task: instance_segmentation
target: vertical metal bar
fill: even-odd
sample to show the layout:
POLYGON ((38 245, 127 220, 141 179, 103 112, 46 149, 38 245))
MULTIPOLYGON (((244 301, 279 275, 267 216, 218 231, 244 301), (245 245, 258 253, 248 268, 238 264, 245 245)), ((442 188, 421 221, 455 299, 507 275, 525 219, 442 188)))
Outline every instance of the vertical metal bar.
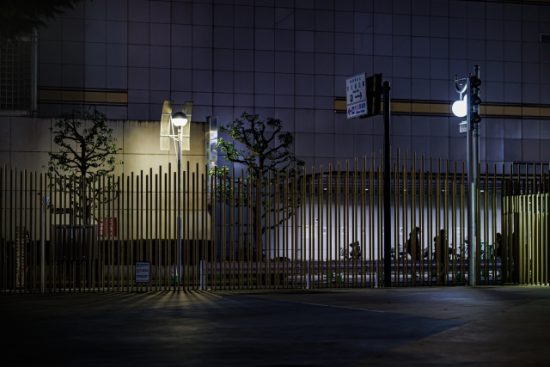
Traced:
POLYGON ((407 230, 406 226, 407 218, 406 202, 407 198, 406 191, 406 185, 404 180, 405 172, 405 167, 402 159, 400 150, 398 150, 395 166, 395 178, 395 192, 394 194, 396 203, 394 219, 395 217, 395 257, 397 261, 397 279, 401 278, 403 286, 407 284, 409 274, 408 253, 406 249, 406 236, 407 230))
MULTIPOLYGON (((220 253, 219 265, 220 265, 219 275, 220 279, 220 289, 226 289, 226 263, 227 241, 227 201, 230 194, 229 190, 230 190, 229 182, 230 178, 225 173, 220 179, 219 187, 220 199, 220 245, 221 248, 220 253)), ((251 242, 253 246, 258 246, 253 240, 251 242)))
POLYGON ((154 205, 153 220, 154 218, 153 235, 153 239, 155 263, 155 280, 154 285, 157 292, 162 289, 163 273, 164 268, 162 258, 162 240, 161 221, 162 205, 160 180, 162 173, 162 167, 159 165, 159 172, 154 174, 154 184, 153 195, 155 200, 154 205))
POLYGON ((270 237, 272 222, 271 224, 272 214, 272 207, 273 183, 272 172, 270 169, 267 174, 267 182, 264 182, 265 192, 265 219, 262 224, 262 229, 266 228, 263 237, 264 235, 265 253, 265 258, 263 262, 265 267, 266 274, 265 279, 265 285, 269 288, 273 287, 272 280, 271 256, 272 246, 271 247, 272 242, 270 237))
MULTIPOLYGON (((357 164, 357 158, 355 158, 354 162, 352 190, 353 194, 352 199, 353 197, 352 212, 352 224, 353 232, 352 242, 356 245, 359 241, 359 237, 357 233, 358 226, 357 219, 357 173, 358 169, 357 164)), ((353 262, 353 286, 357 288, 358 280, 358 273, 357 275, 358 267, 358 261, 360 261, 359 254, 360 247, 360 243, 359 246, 355 245, 350 249, 354 251, 353 262)))
POLYGON ((196 163, 195 168, 195 172, 193 173, 192 190, 192 196, 193 218, 194 218, 192 232, 191 236, 192 236, 191 242, 193 245, 192 249, 193 255, 193 281, 194 279, 193 287, 194 291, 198 289, 200 283, 199 276, 199 244, 198 246, 199 238, 199 234, 200 216, 201 212, 199 194, 200 167, 198 163, 196 163))
POLYGON ((334 240, 335 246, 335 271, 337 282, 337 286, 341 287, 343 282, 342 273, 341 262, 342 252, 340 240, 341 236, 340 213, 340 183, 341 167, 340 162, 337 162, 335 174, 335 186, 334 188, 335 192, 334 196, 335 200, 335 213, 334 211, 335 227, 334 240))
MULTIPOLYGON (((536 285, 541 285, 540 268, 540 261, 541 257, 540 248, 541 231, 540 222, 541 217, 540 204, 540 200, 541 196, 539 192, 533 194, 534 208, 534 221, 533 225, 534 229, 534 248, 532 260, 534 264, 534 276, 536 285)), ((534 188, 538 191, 538 187, 534 188)))
POLYGON ((375 195, 376 191, 375 184, 375 156, 372 152, 371 157, 369 173, 369 240, 369 281, 371 289, 375 286, 374 280, 375 276, 374 268, 375 260, 374 248, 375 238, 375 224, 374 220, 375 208, 376 201, 375 200, 375 195))
POLYGON ((327 240, 327 253, 328 275, 327 279, 329 288, 334 287, 336 280, 336 275, 335 260, 338 256, 338 252, 333 250, 333 234, 335 233, 333 223, 333 177, 333 172, 332 163, 329 163, 328 168, 328 176, 326 185, 327 195, 327 199, 326 203, 327 209, 327 232, 326 236, 327 240))
POLYGON ((543 239, 546 246, 543 247, 543 267, 544 281, 545 285, 549 285, 550 281, 549 266, 549 262, 550 252, 547 244, 550 238, 549 228, 550 220, 550 199, 549 201, 550 196, 546 187, 544 195, 544 205, 543 207, 544 211, 543 234, 543 239))
POLYGON ((391 174, 390 169, 391 165, 390 138, 391 101, 390 90, 391 92, 390 84, 387 80, 383 83, 384 115, 384 153, 383 157, 384 161, 384 175, 383 179, 384 185, 383 189, 384 209, 384 261, 384 287, 391 287, 391 174))
MULTIPOLYGON (((140 261, 147 261, 147 232, 148 230, 147 223, 148 211, 147 213, 148 199, 147 191, 148 182, 147 178, 143 170, 140 170, 139 181, 139 221, 138 219, 139 227, 140 261)), ((140 291, 147 290, 148 285, 140 282, 140 291)))
POLYGON ((180 210, 179 215, 183 215, 185 220, 183 224, 183 228, 181 236, 182 246, 183 244, 183 250, 180 254, 184 258, 179 260, 183 265, 183 281, 181 285, 184 291, 189 291, 191 286, 191 244, 190 246, 191 238, 191 233, 192 221, 194 219, 191 206, 192 204, 190 200, 192 196, 191 187, 192 174, 189 160, 186 160, 185 172, 183 172, 182 188, 180 189, 183 194, 182 196, 183 203, 180 203, 180 210))
POLYGON ((210 291, 214 289, 214 273, 213 269, 214 261, 214 249, 217 248, 215 234, 215 224, 216 208, 217 206, 215 196, 215 175, 213 169, 207 164, 205 171, 205 201, 204 205, 205 211, 206 241, 204 245, 205 253, 205 263, 204 268, 205 274, 204 276, 205 286, 204 290, 210 291))
POLYGON ((118 241, 117 239, 118 257, 118 291, 124 291, 124 270, 126 263, 124 260, 124 245, 125 239, 123 229, 125 227, 123 210, 124 202, 124 172, 121 175, 117 177, 116 185, 117 195, 117 206, 116 210, 117 226, 117 233, 118 241))
POLYGON ((421 266, 422 260, 422 251, 421 244, 417 242, 419 238, 419 233, 417 233, 417 228, 420 228, 417 217, 417 183, 416 178, 417 174, 416 170, 417 170, 416 164, 417 158, 416 153, 413 153, 411 165, 411 187, 412 185, 411 194, 411 231, 415 235, 411 237, 411 241, 413 246, 413 279, 413 285, 416 286, 417 284, 417 279, 421 281, 421 276, 419 272, 421 266))
POLYGON ((342 246, 346 255, 344 258, 344 276, 345 278, 344 283, 345 287, 349 287, 349 276, 350 278, 349 269, 350 260, 349 243, 349 160, 346 160, 346 169, 344 179, 344 185, 343 189, 344 193, 343 219, 344 223, 343 227, 344 231, 344 242, 342 246))
POLYGON ((24 268, 24 263, 21 262, 25 257, 25 233, 26 228, 23 227, 24 203, 24 175, 26 170, 19 171, 17 184, 18 184, 18 192, 16 202, 16 219, 15 230, 16 234, 15 243, 17 249, 20 249, 16 253, 16 284, 18 287, 20 292, 24 292, 23 272, 24 268))
POLYGON ((297 287, 297 272, 296 270, 298 258, 298 248, 299 238, 298 227, 299 219, 301 215, 302 211, 302 203, 298 199, 298 190, 299 174, 297 168, 293 177, 292 190, 292 204, 294 208, 297 208, 298 212, 293 216, 292 221, 292 251, 291 274, 291 283, 292 287, 297 287))
POLYGON ((442 249, 442 253, 444 262, 443 264, 444 284, 447 285, 448 283, 449 259, 449 239, 451 238, 449 232, 449 205, 448 201, 449 177, 449 163, 448 158, 445 162, 445 169, 444 186, 442 190, 443 198, 444 202, 443 209, 444 209, 443 216, 444 221, 443 222, 444 237, 442 238, 443 244, 442 249))
POLYGON ((130 286, 131 291, 137 291, 137 284, 135 281, 135 261, 139 258, 137 252, 138 248, 138 244, 137 239, 138 239, 136 227, 137 217, 137 198, 138 194, 137 189, 137 182, 134 171, 131 174, 129 178, 130 182, 128 186, 129 190, 129 220, 130 224, 129 229, 130 239, 130 250, 129 248, 130 256, 130 277, 131 281, 130 286))
MULTIPOLYGON (((248 234, 247 238, 249 255, 248 268, 248 277, 249 287, 252 287, 253 270, 256 266, 254 258, 254 253, 257 249, 255 242, 253 224, 254 223, 253 218, 254 217, 253 204, 254 197, 253 196, 253 191, 254 191, 252 178, 248 174, 247 183, 248 211, 247 218, 248 216, 248 234)), ((258 281, 256 276, 254 287, 257 287, 258 281)))
POLYGON ((216 184, 215 175, 213 174, 209 176, 209 186, 210 190, 207 190, 207 205, 210 209, 209 227, 210 229, 210 240, 207 252, 207 264, 206 268, 208 272, 206 278, 207 283, 206 286, 206 290, 215 289, 215 285, 214 281, 215 277, 215 251, 218 247, 216 239, 216 233, 215 229, 217 224, 216 217, 217 210, 216 189, 216 184))
POLYGON ((496 177, 497 173, 496 164, 493 164, 493 174, 491 178, 492 185, 491 190, 491 225, 491 232, 493 240, 493 251, 491 259, 492 263, 491 264, 493 279, 494 284, 499 280, 497 270, 497 255, 499 252, 502 253, 502 240, 497 244, 497 209, 496 200, 497 194, 496 177))
POLYGON ((308 233, 309 237, 308 241, 307 260, 307 271, 308 283, 311 288, 315 287, 314 278, 315 280, 314 265, 315 258, 314 247, 315 249, 314 240, 314 219, 313 215, 314 209, 314 190, 315 168, 316 167, 312 166, 309 183, 307 190, 309 191, 308 200, 308 233))
POLYGON ((367 196, 366 193, 368 189, 366 180, 367 174, 367 156, 362 156, 363 163, 361 173, 361 183, 360 187, 361 195, 361 205, 360 209, 361 215, 361 221, 360 225, 361 231, 361 237, 360 241, 361 245, 361 260, 360 264, 361 274, 361 287, 366 287, 366 283, 367 279, 366 274, 367 250, 367 204, 366 200, 367 196))
POLYGON ((208 205, 209 186, 208 181, 208 163, 203 166, 204 170, 200 175, 200 186, 198 195, 200 200, 200 239, 198 240, 199 250, 198 254, 200 263, 199 272, 200 279, 199 286, 199 290, 206 290, 208 282, 207 270, 208 262, 208 252, 210 245, 208 240, 209 236, 208 205))
MULTIPOLYGON (((285 207, 285 217, 283 231, 283 260, 284 288, 288 288, 289 266, 290 266, 289 262, 292 257, 292 255, 289 250, 289 246, 292 242, 291 239, 292 233, 290 230, 290 226, 291 216, 294 217, 298 209, 292 205, 291 195, 289 191, 290 189, 290 175, 295 175, 291 171, 283 177, 284 184, 283 189, 283 199, 285 207)), ((295 167, 291 170, 295 173, 295 167)))
MULTIPOLYGON (((176 235, 176 249, 175 253, 176 257, 175 286, 178 291, 181 290, 181 287, 185 287, 185 270, 181 267, 185 266, 182 264, 183 250, 183 223, 182 212, 185 208, 182 204, 182 194, 185 195, 185 191, 181 192, 185 181, 185 177, 182 177, 182 167, 181 148, 180 144, 177 144, 177 158, 176 179, 174 180, 175 194, 174 201, 175 199, 174 208, 175 211, 174 216, 176 219, 175 229, 176 235)), ((188 215, 186 215, 187 221, 188 219, 188 215)))
POLYGON ((148 196, 147 211, 147 218, 146 228, 148 229, 147 236, 147 258, 150 264, 151 277, 150 281, 147 286, 147 290, 149 291, 153 290, 154 284, 155 269, 154 258, 154 251, 153 247, 155 242, 154 237, 153 219, 155 207, 154 209, 153 204, 154 197, 153 186, 153 171, 151 166, 148 173, 147 178, 149 188, 147 196, 148 196))
MULTIPOLYGON (((211 195, 212 199, 211 203, 212 207, 212 245, 211 284, 212 290, 220 289, 220 281, 219 283, 220 275, 219 267, 220 261, 219 254, 223 245, 221 241, 222 226, 221 219, 221 213, 223 206, 221 194, 222 188, 220 181, 221 176, 213 175, 211 179, 213 183, 212 186, 212 193, 211 195)), ((251 245, 247 237, 247 246, 251 245)), ((250 190, 250 185, 248 185, 248 190, 250 190)), ((248 206, 251 201, 247 201, 248 206)), ((252 260, 249 256, 249 262, 252 260)), ((250 223, 250 219, 246 221, 250 223)))
POLYGON ((434 210, 433 197, 434 196, 433 189, 433 160, 430 156, 429 162, 429 166, 427 182, 428 182, 427 191, 427 196, 428 201, 427 208, 427 219, 428 229, 427 233, 428 259, 427 258, 428 264, 429 283, 433 284, 435 270, 433 268, 434 257, 433 254, 433 247, 434 243, 433 240, 434 236, 433 223, 433 214, 434 210))
MULTIPOLYGON (((485 173, 480 173, 480 177, 484 180, 483 195, 483 208, 481 208, 481 201, 479 202, 480 210, 480 216, 483 210, 483 222, 480 221, 479 229, 481 234, 482 232, 484 237, 480 238, 484 244, 484 248, 483 252, 484 256, 483 262, 484 278, 484 283, 487 284, 490 282, 489 264, 489 259, 491 255, 492 250, 491 243, 489 236, 489 230, 488 221, 489 217, 488 198, 488 163, 485 163, 485 173)), ((481 183, 479 187, 481 188, 481 183)))
POLYGON ((307 215, 308 206, 307 201, 307 170, 304 166, 304 172, 303 177, 301 183, 301 200, 303 204, 302 220, 301 225, 301 254, 300 259, 301 283, 303 288, 309 288, 309 275, 306 273, 308 269, 306 269, 307 264, 307 260, 306 258, 308 242, 306 241, 306 237, 307 229, 306 231, 307 215))
POLYGON ((36 220, 38 212, 41 208, 41 204, 42 200, 36 200, 42 196, 37 192, 35 184, 36 172, 29 172, 29 180, 27 192, 28 208, 27 219, 29 227, 29 241, 30 249, 29 247, 30 257, 28 262, 29 270, 29 288, 32 290, 40 289, 42 294, 42 286, 38 286, 38 264, 39 248, 37 240, 37 220, 36 220))
POLYGON ((235 218, 236 194, 235 182, 236 178, 234 166, 231 172, 231 179, 229 183, 230 187, 230 195, 228 199, 229 205, 228 204, 229 214, 228 223, 229 241, 228 272, 229 277, 228 281, 230 289, 235 289, 235 267, 234 269, 235 261, 235 237, 236 233, 235 228, 236 223, 235 218))
POLYGON ((173 194, 172 183, 172 173, 171 164, 168 163, 167 171, 164 175, 164 216, 165 242, 167 277, 167 289, 175 290, 175 284, 172 274, 175 274, 175 269, 173 253, 173 247, 174 249, 172 238, 172 198, 173 194))
POLYGON ((35 170, 34 174, 34 194, 36 199, 36 194, 39 194, 41 206, 35 205, 34 228, 34 233, 40 233, 41 228, 44 226, 44 230, 43 232, 44 236, 37 238, 40 242, 40 247, 37 249, 39 258, 35 260, 40 262, 36 265, 40 268, 40 279, 41 291, 43 288, 44 294, 46 291, 46 262, 45 247, 46 237, 45 239, 46 231, 46 222, 48 219, 47 212, 49 208, 49 201, 51 200, 45 191, 41 190, 40 184, 42 181, 42 173, 38 174, 35 170), (41 221, 40 214, 41 212, 44 216, 43 221, 41 221))
POLYGON ((519 205, 519 231, 518 236, 519 254, 518 259, 519 257, 519 280, 520 284, 526 284, 525 270, 524 257, 525 259, 524 253, 525 249, 524 242, 525 220, 526 214, 524 209, 525 207, 525 195, 518 195, 519 205))
MULTIPOLYGON (((403 202, 402 206, 403 214, 403 243, 406 243, 408 236, 413 230, 412 213, 413 209, 412 205, 411 188, 409 178, 410 173, 409 168, 409 158, 408 153, 405 153, 405 157, 402 161, 402 172, 401 176, 403 195, 403 202)), ((407 259, 407 285, 415 285, 416 268, 415 263, 416 250, 413 245, 410 251, 410 267, 407 259)), ((413 241, 411 235, 411 246, 413 241)))
MULTIPOLYGON (((397 173, 401 172, 401 178, 400 176, 401 186, 400 184, 402 199, 401 207, 402 215, 401 213, 402 220, 401 225, 403 229, 401 242, 406 245, 407 237, 407 233, 409 233, 409 214, 407 188, 407 168, 406 164, 407 156, 403 161, 401 158, 399 153, 398 155, 398 166, 397 173)), ((404 284, 410 284, 409 279, 411 275, 412 266, 409 268, 408 252, 403 245, 403 274, 404 284)), ((411 256, 411 266, 414 262, 414 257, 411 256)), ((400 178, 395 178, 398 180, 400 178)), ((411 253, 412 256, 412 250, 411 253)))
POLYGON ((427 252, 427 248, 425 232, 425 192, 425 159, 423 154, 421 157, 421 164, 419 176, 419 212, 420 234, 420 240, 421 244, 420 249, 422 254, 420 264, 420 269, 422 285, 425 285, 427 280, 425 274, 425 260, 427 252))
POLYGON ((436 263, 437 285, 442 285, 442 266, 441 261, 444 241, 441 235, 441 225, 440 221, 441 215, 441 159, 438 159, 435 188, 435 228, 436 236, 435 247, 436 245, 435 252, 436 256, 435 263, 436 263))
POLYGON ((390 211, 384 211, 385 202, 385 198, 390 191, 385 189, 384 179, 385 175, 383 167, 383 157, 381 157, 381 162, 379 163, 378 176, 378 202, 378 218, 384 218, 378 221, 378 249, 377 247, 378 259, 377 265, 378 273, 378 279, 381 280, 383 285, 386 286, 386 276, 384 272, 386 264, 385 239, 390 237, 385 233, 386 230, 384 226, 386 223, 385 213, 390 211))
POLYGON ((325 285, 323 282, 324 279, 327 279, 325 270, 327 269, 324 265, 323 246, 323 227, 324 223, 323 216, 323 201, 324 197, 323 186, 323 166, 321 165, 319 169, 316 188, 317 202, 317 244, 318 246, 317 251, 318 287, 324 287, 325 285))
POLYGON ((262 254, 263 248, 262 244, 261 227, 261 213, 262 209, 261 200, 261 189, 262 187, 261 176, 255 179, 255 195, 254 206, 255 210, 254 214, 255 218, 254 227, 256 250, 256 287, 263 287, 262 277, 261 277, 263 269, 262 262, 262 254))
POLYGON ((0 167, 0 233, 3 233, 4 235, 0 237, 1 268, 0 273, 1 278, 0 289, 3 291, 8 291, 8 270, 7 247, 6 243, 7 241, 6 236, 8 232, 6 227, 7 209, 6 200, 8 189, 5 182, 6 174, 6 166, 4 165, 0 167))
POLYGON ((274 173, 273 202, 272 204, 274 216, 273 229, 273 240, 271 261, 272 265, 272 271, 274 278, 274 288, 281 288, 281 276, 280 265, 281 251, 280 240, 281 242, 280 234, 282 223, 281 212, 285 210, 284 206, 282 206, 280 198, 281 194, 280 179, 280 173, 276 171, 274 173))
POLYGON ((457 220, 456 216, 457 212, 456 202, 457 192, 456 188, 457 180, 457 162, 455 161, 454 163, 451 181, 451 204, 452 208, 451 217, 451 227, 452 233, 450 238, 452 239, 452 264, 450 264, 451 270, 451 281, 454 286, 457 281, 457 266, 456 262, 457 258, 457 220))

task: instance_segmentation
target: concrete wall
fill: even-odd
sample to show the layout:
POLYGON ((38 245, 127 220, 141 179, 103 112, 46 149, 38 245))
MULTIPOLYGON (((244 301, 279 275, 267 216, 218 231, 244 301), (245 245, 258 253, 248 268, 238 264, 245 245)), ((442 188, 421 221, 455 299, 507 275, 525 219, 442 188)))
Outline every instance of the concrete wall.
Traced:
MULTIPOLYGON (((42 171, 47 165, 49 157, 47 153, 55 149, 50 129, 55 120, 50 118, 10 117, 0 117, 0 164, 22 169, 42 171)), ((138 172, 142 170, 148 171, 151 167, 156 173, 159 166, 166 168, 170 163, 174 171, 177 166, 177 158, 173 145, 170 151, 161 151, 159 140, 160 127, 158 121, 110 121, 117 141, 117 145, 121 150, 117 157, 118 163, 116 173, 122 173, 138 172)), ((183 153, 182 159, 185 165, 188 160, 193 168, 198 163, 202 168, 206 164, 205 149, 205 143, 206 123, 191 123, 191 150, 183 153)))

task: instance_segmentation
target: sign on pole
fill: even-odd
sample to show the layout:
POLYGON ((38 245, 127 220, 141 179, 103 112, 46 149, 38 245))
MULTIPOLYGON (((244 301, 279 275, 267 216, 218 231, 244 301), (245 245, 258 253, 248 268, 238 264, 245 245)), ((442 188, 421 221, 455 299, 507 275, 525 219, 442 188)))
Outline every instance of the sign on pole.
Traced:
POLYGON ((382 74, 375 74, 369 77, 368 77, 363 73, 354 76, 346 80, 346 88, 347 118, 349 119, 359 117, 369 117, 377 115, 381 113, 382 81, 382 74))
POLYGON ((346 100, 347 104, 347 118, 349 119, 362 116, 367 114, 367 105, 366 84, 366 80, 364 72, 363 74, 359 74, 347 79, 346 82, 346 92, 347 96, 346 100))

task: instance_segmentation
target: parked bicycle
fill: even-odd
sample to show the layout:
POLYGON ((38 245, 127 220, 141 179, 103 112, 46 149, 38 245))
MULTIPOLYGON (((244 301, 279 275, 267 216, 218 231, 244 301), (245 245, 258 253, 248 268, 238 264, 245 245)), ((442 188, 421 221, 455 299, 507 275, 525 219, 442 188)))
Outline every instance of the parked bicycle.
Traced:
POLYGON ((361 251, 360 242, 356 241, 349 244, 350 249, 344 248, 345 247, 340 248, 340 256, 345 259, 361 259, 362 253, 361 255, 361 251))

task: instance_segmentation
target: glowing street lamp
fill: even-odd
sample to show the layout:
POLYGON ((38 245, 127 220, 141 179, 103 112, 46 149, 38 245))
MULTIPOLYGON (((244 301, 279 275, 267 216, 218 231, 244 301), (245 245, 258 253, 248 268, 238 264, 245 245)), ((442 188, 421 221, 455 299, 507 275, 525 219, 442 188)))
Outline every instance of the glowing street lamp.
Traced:
POLYGON ((183 127, 187 125, 188 121, 187 115, 183 112, 178 111, 173 113, 172 112, 172 116, 171 121, 174 127, 179 128, 183 127))
POLYGON ((468 98, 466 94, 465 96, 460 99, 456 101, 452 104, 452 111, 455 116, 462 118, 467 116, 468 106, 467 107, 468 102, 468 98))

